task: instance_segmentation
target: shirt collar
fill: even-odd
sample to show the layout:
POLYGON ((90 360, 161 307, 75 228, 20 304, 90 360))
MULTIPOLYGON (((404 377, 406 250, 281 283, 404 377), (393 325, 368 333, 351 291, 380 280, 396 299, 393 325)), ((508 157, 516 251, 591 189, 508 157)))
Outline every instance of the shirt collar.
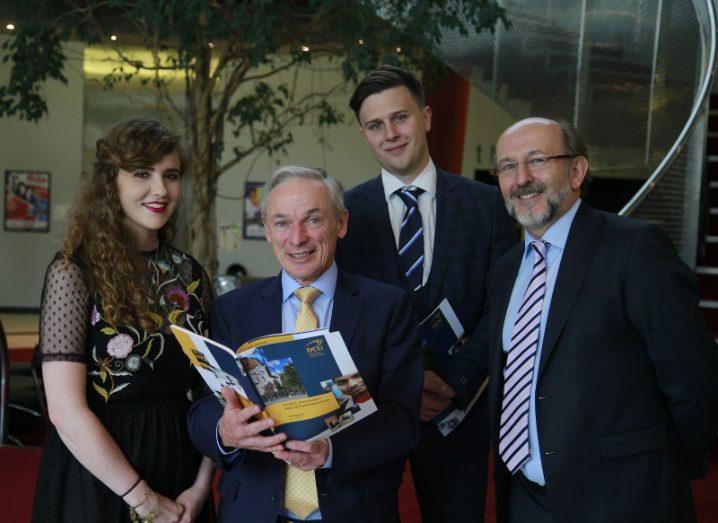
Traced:
MULTIPOLYGON (((336 262, 333 262, 331 266, 316 280, 309 286, 316 288, 331 299, 334 295, 336 287, 338 272, 336 262)), ((290 298, 297 289, 304 286, 298 282, 284 270, 282 270, 281 277, 283 298, 283 302, 290 298)))
MULTIPOLYGON (((581 203, 581 198, 578 198, 565 214, 559 218, 556 222, 549 227, 541 238, 543 240, 552 246, 557 247, 563 250, 565 246, 572 222, 581 203)), ((525 233, 525 255, 528 251, 530 243, 539 239, 534 237, 527 231, 525 233)))
POLYGON ((381 175, 386 201, 388 201, 397 190, 407 187, 411 187, 420 188, 432 198, 434 198, 436 193, 437 171, 433 162, 430 158, 427 165, 424 169, 410 185, 405 184, 398 178, 384 169, 382 169, 381 175))

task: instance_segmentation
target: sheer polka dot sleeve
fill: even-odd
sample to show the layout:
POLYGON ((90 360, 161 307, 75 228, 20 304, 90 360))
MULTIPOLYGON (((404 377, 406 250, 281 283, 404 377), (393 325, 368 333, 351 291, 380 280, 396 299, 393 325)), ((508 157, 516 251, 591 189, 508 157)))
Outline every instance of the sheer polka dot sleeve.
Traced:
POLYGON ((40 326, 40 341, 43 361, 69 361, 87 363, 86 339, 89 320, 91 299, 90 292, 80 266, 73 262, 67 263, 63 256, 57 256, 49 266, 46 275, 42 295, 40 326))

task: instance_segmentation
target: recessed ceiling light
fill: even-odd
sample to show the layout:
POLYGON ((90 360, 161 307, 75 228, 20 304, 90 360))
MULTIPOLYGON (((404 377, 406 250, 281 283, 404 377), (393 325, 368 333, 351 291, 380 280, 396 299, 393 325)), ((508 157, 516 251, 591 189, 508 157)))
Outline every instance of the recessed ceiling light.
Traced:
POLYGON ((302 52, 309 52, 310 50, 309 46, 305 45, 302 45, 300 48, 302 52))
POLYGON ((117 40, 117 36, 115 35, 111 35, 110 38, 112 41, 116 41, 117 40))
POLYGON ((6 29, 11 30, 11 31, 15 29, 15 25, 11 23, 9 23, 6 25, 6 29))

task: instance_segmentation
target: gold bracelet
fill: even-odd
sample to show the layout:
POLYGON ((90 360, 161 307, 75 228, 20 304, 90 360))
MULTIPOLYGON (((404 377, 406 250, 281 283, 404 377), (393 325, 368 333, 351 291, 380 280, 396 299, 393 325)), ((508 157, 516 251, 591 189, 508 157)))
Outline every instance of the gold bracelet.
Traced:
POLYGON ((143 498, 142 498, 141 502, 134 506, 130 505, 130 521, 134 523, 144 521, 144 518, 138 515, 136 509, 146 503, 148 499, 148 489, 146 484, 145 489, 143 498))
POLYGON ((148 489, 146 484, 144 490, 144 495, 142 499, 138 504, 134 505, 134 506, 128 503, 128 504, 132 510, 136 509, 147 501, 148 495, 148 489))
POLYGON ((154 510, 150 512, 144 516, 139 519, 143 523, 152 523, 157 516, 159 515, 159 511, 161 503, 161 498, 159 494, 157 494, 157 504, 154 510))

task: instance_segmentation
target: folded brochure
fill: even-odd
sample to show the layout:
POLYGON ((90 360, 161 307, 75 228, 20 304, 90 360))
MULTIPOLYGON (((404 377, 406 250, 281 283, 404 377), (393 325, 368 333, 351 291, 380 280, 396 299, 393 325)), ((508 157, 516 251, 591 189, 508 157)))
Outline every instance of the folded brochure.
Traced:
POLYGON ((465 331, 452 307, 446 298, 419 324, 427 370, 432 370, 445 362, 458 351, 465 331))
POLYGON ((311 440, 329 437, 376 411, 376 406, 353 361, 340 334, 326 329, 294 333, 268 335, 248 341, 235 352, 222 344, 172 324, 171 329, 189 359, 222 404, 221 387, 228 386, 235 390, 244 406, 259 405, 263 417, 271 417, 275 422, 274 430, 286 433, 289 439, 311 440))
MULTIPOLYGON (((451 358, 460 350, 464 340, 465 331, 448 300, 445 298, 419 325, 426 370, 433 370, 451 358)), ((465 409, 460 409, 452 405, 440 413, 432 420, 443 436, 448 435, 463 420, 485 389, 488 383, 488 377, 482 384, 479 389, 465 409)))

